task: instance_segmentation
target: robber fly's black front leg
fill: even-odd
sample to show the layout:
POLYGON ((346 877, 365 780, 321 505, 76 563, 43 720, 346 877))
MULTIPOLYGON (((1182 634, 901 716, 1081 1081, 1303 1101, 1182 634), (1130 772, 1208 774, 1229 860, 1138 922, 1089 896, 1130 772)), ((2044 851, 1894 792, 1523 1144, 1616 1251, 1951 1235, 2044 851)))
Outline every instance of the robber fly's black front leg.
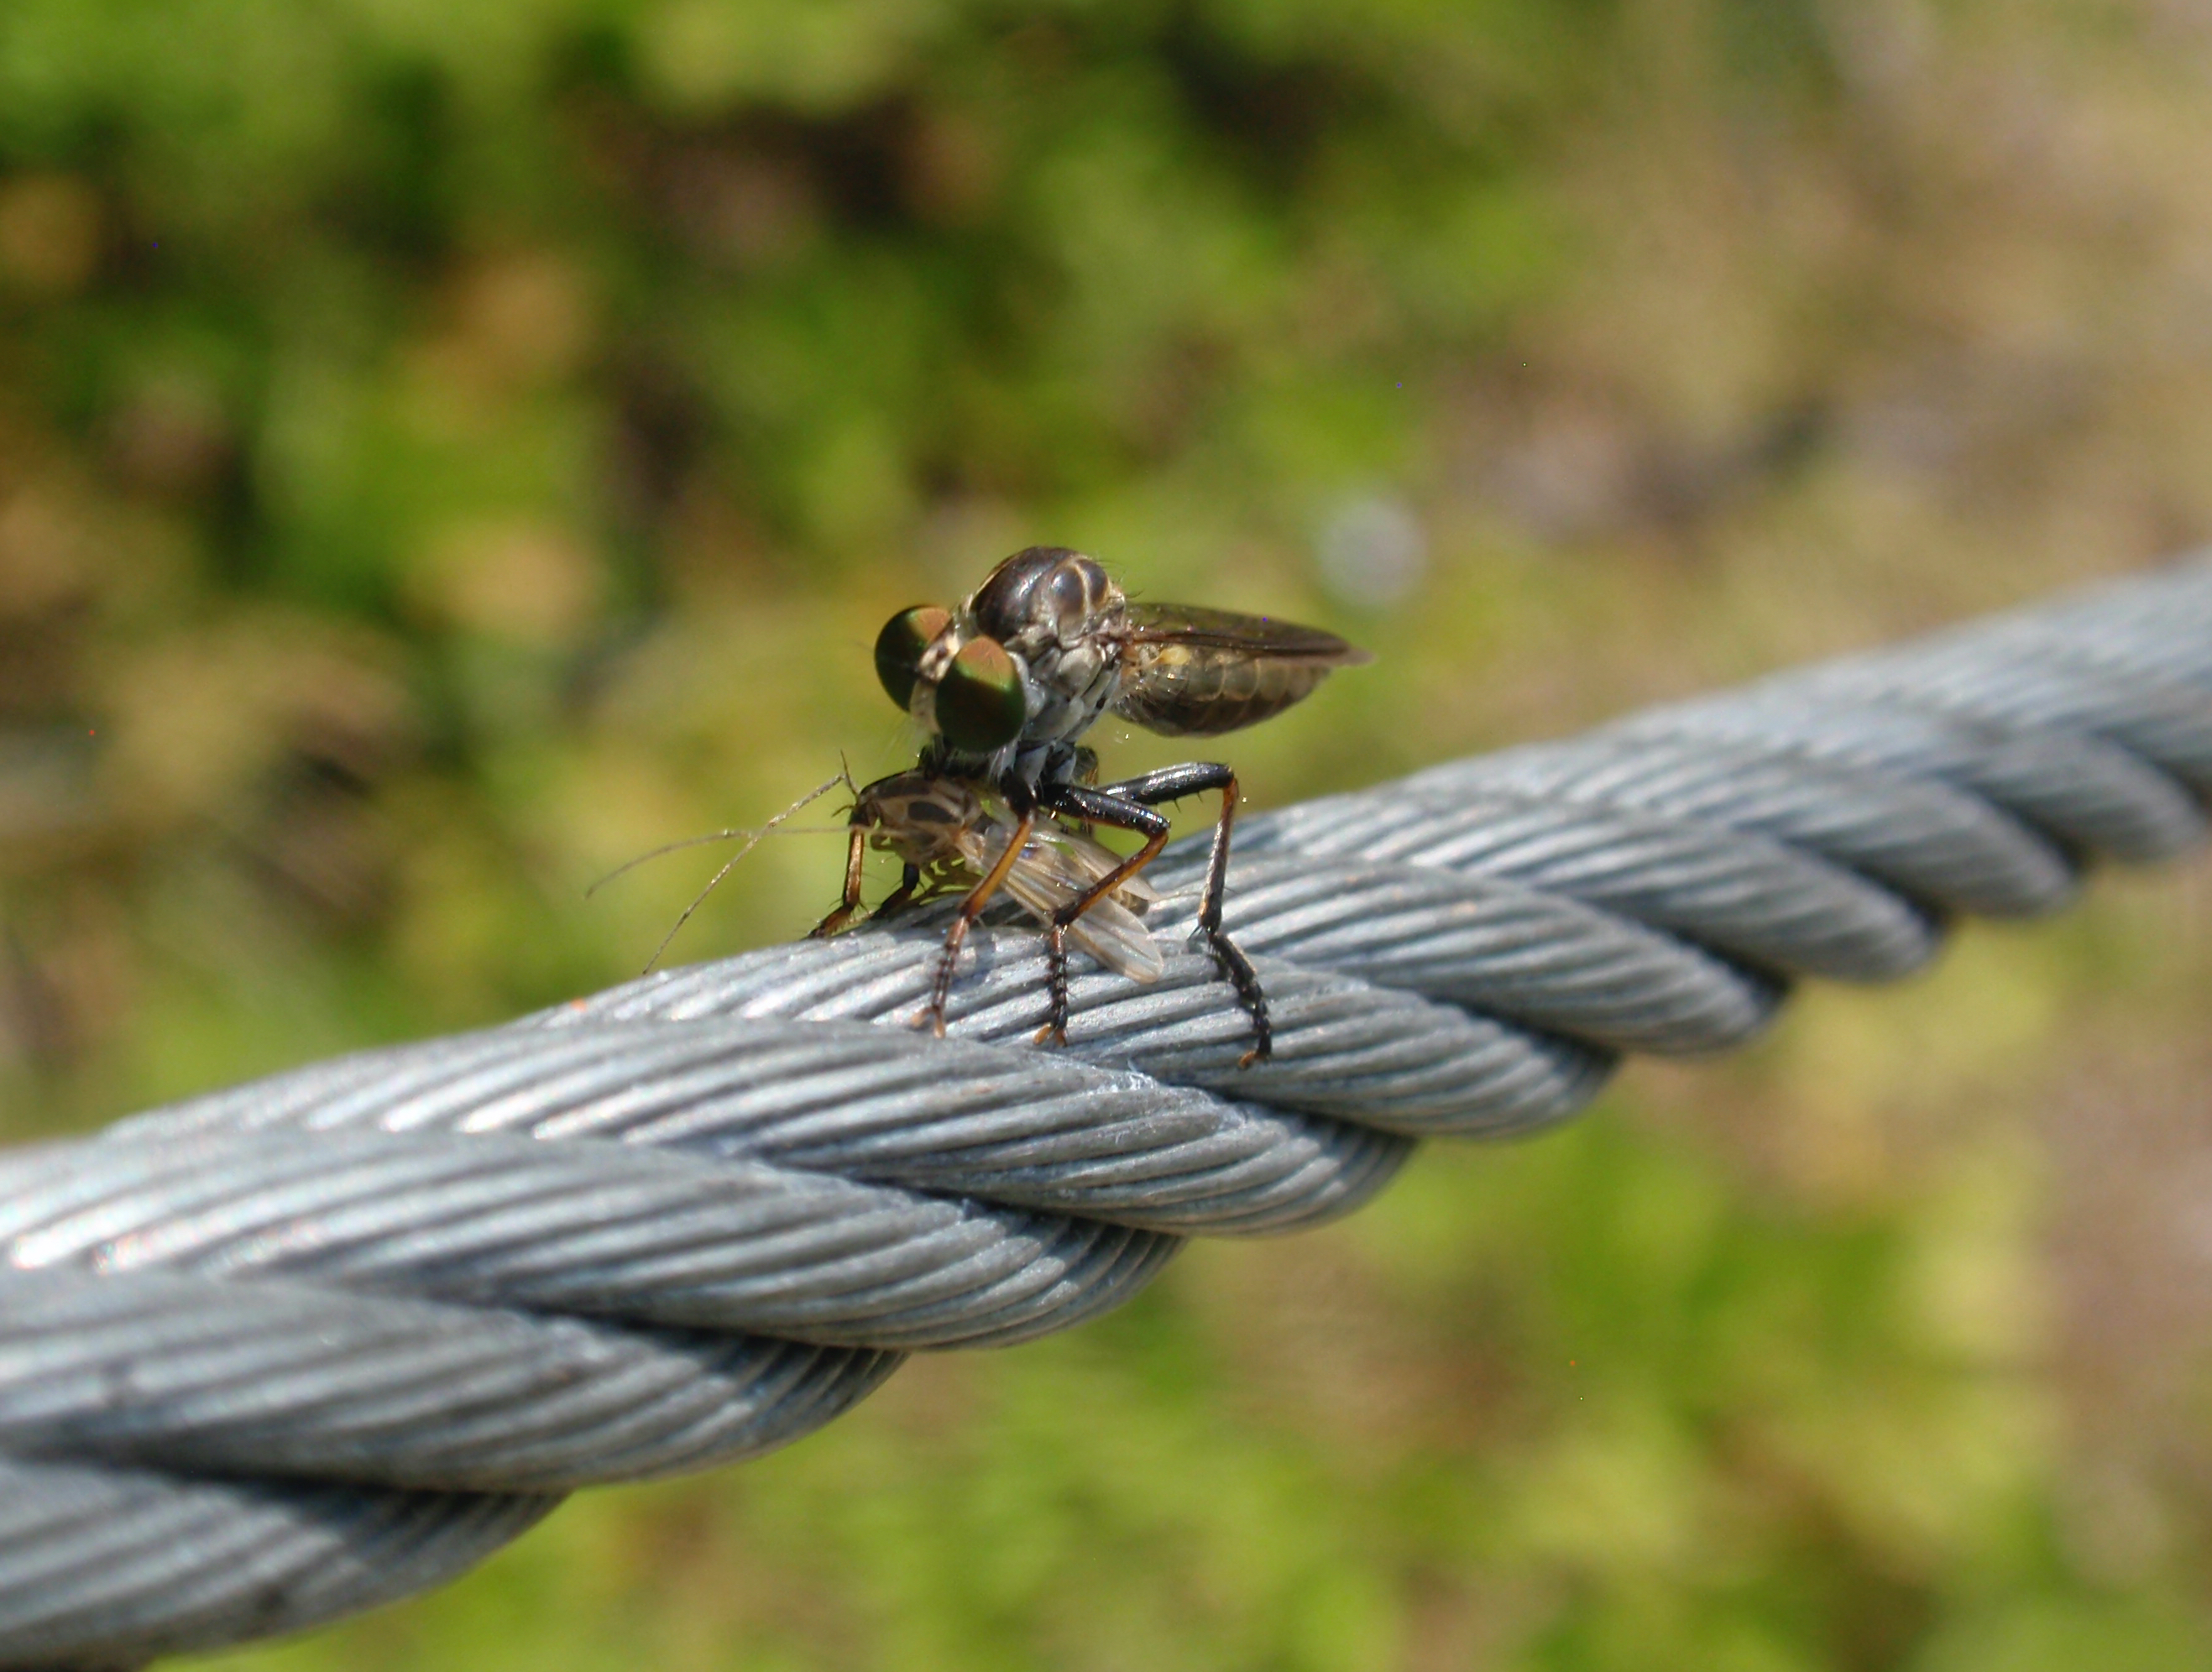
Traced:
POLYGON ((1049 1011, 1048 1024, 1038 1034, 1038 1043, 1065 1043, 1069 1010, 1066 946, 1067 928, 1157 855, 1168 839, 1170 820, 1134 800, 1080 784, 1048 780, 1035 792, 1037 806, 1088 830, 1098 824, 1138 832, 1145 836, 1144 846, 1054 914, 1048 927, 1049 1011))
POLYGON ((1194 939, 1204 939, 1252 1020, 1255 1042, 1239 1066, 1247 1067, 1272 1055, 1272 1029, 1266 998, 1253 964, 1221 927, 1225 871, 1239 791, 1235 774, 1226 764, 1195 763, 1155 770, 1132 780, 1094 788, 1074 783, 1049 782, 1038 792, 1041 806, 1058 816, 1140 832, 1146 836, 1144 846, 1055 915, 1052 933, 1057 979, 1053 1030, 1064 1031, 1066 1011, 1064 970, 1057 966, 1066 927, 1149 864, 1165 843, 1170 825, 1152 806, 1209 790, 1219 790, 1224 801, 1214 834, 1194 939))

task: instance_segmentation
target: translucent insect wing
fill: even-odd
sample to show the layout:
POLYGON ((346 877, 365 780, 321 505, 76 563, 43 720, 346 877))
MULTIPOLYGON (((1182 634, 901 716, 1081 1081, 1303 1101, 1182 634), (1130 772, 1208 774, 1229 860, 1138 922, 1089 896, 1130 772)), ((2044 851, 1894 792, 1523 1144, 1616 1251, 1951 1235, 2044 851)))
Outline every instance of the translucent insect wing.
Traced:
MULTIPOLYGON (((1057 829, 1040 831, 1036 838, 1062 851, 1066 862, 1083 876, 1085 886, 1111 872, 1121 862, 1121 856, 1095 840, 1074 832, 1057 829)), ((1141 909, 1158 903, 1162 897, 1141 873, 1125 879, 1114 890, 1114 897, 1133 908, 1141 909)))
MULTIPOLYGON (((1050 838, 1032 838, 1006 878, 1003 887, 1031 915, 1046 923, 1120 860, 1110 850, 1079 836, 1056 836, 1050 838)), ((1125 897, 1148 903, 1158 897, 1149 887, 1126 886, 1095 903, 1068 930, 1069 939, 1107 969, 1141 983, 1158 980, 1165 965, 1149 930, 1121 900, 1125 897)), ((1009 831, 995 823, 987 830, 965 833, 966 861, 979 872, 987 871, 1004 848, 1009 831)))

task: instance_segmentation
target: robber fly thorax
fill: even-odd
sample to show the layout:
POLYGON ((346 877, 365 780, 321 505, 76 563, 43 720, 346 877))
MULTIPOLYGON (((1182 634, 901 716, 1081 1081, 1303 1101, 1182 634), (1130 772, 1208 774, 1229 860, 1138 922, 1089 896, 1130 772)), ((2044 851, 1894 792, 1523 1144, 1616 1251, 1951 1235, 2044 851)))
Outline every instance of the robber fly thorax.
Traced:
MULTIPOLYGON (((1094 879, 1050 917, 1056 965, 1061 935, 1143 870, 1165 845, 1170 826, 1156 806, 1211 790, 1223 797, 1194 936, 1207 945, 1252 1019, 1255 1043, 1247 1061, 1269 1055, 1272 1031, 1257 973, 1220 926, 1226 864, 1238 787, 1233 770, 1220 763, 1192 763, 1102 787, 1079 739, 1109 712, 1160 734, 1212 736, 1260 721, 1303 699, 1335 667, 1367 660, 1366 654, 1329 633, 1270 618, 1130 599, 1093 558, 1060 547, 1032 547, 1006 559, 957 610, 918 605, 892 617, 876 641, 876 671, 888 694, 915 719, 927 738, 918 770, 924 778, 985 786, 1012 813, 1006 847, 972 888, 947 938, 947 966, 973 918, 1006 882, 1041 815, 1078 825, 1127 830, 1143 836, 1143 847, 1094 879)), ((940 1030, 945 974, 933 1015, 940 1030)))

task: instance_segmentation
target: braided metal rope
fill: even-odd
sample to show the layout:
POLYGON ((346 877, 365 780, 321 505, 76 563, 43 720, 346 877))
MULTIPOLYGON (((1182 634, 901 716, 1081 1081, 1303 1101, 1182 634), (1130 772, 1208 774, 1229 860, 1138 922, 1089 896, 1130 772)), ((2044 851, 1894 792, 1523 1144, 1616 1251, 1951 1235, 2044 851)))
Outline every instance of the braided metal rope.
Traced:
POLYGON ((1066 1050, 1022 1049, 1045 1016, 1044 961, 1036 933, 1002 917, 962 970, 943 1043, 906 1027, 926 994, 939 937, 930 919, 665 973, 500 1029, 331 1061, 139 1116, 87 1141, 0 1154, 0 1664, 105 1666, 295 1628, 444 1581, 522 1532, 574 1486, 702 1468, 783 1444, 849 1408, 914 1349, 1006 1342, 1066 1326, 1127 1298, 1190 1236, 1290 1231, 1348 1211, 1385 1183, 1419 1136, 1498 1134, 1562 1118, 1589 1100, 1621 1052, 1714 1052, 1756 1034, 1796 976, 1888 981, 1923 965, 1954 914, 2032 916, 2063 905, 2095 856, 2152 861, 2199 842, 2212 790, 2212 564, 2199 562, 1872 654, 1240 823, 1228 922, 1265 975, 1276 1023, 1273 1061, 1240 1071, 1248 1025, 1207 958, 1184 947, 1204 848, 1179 843, 1154 867, 1165 978, 1140 988, 1078 960, 1066 1050))

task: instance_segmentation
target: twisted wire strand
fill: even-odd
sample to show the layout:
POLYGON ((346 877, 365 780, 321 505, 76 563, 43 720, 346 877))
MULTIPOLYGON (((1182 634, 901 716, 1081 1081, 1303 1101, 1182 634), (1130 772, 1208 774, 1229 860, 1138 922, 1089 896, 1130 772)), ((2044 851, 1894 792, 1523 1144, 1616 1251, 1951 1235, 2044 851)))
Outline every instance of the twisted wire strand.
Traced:
POLYGON ((1528 1131, 1584 1107, 1626 1051, 1684 1055, 1730 1049, 1758 1033, 1799 976, 1883 982, 1923 966, 1955 916, 2035 917, 2065 904, 2094 859, 2163 860, 2203 841, 2212 783, 2212 565, 2201 562, 1526 747, 1240 821, 1226 920, 1263 975, 1275 1022, 1273 1058, 1243 1069, 1250 1025, 1207 956, 1189 947, 1205 845, 1178 842, 1152 867, 1164 976, 1141 988, 1076 958, 1065 1050, 1024 1049, 1047 1015, 1041 939, 1015 913, 992 913, 964 955, 941 1042, 919 1033, 946 910, 649 977, 491 1031, 348 1056, 149 1112, 88 1140, 0 1155, 0 1664, 104 1667, 294 1629, 442 1582, 523 1532, 574 1486, 701 1468, 784 1444, 851 1408, 915 1349, 1003 1344, 1068 1326, 1135 1293, 1188 1236, 1279 1233, 1349 1212, 1385 1184, 1419 1137, 1528 1131))

